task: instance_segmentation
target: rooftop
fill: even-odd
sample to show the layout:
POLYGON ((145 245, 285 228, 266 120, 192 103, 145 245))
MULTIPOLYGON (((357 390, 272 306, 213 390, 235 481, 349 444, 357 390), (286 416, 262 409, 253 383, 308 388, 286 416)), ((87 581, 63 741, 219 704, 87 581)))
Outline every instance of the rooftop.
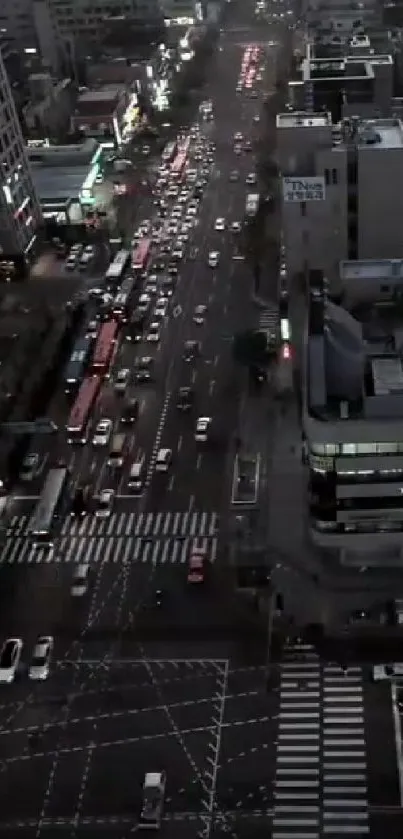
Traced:
POLYGON ((67 203, 71 200, 76 200, 79 195, 89 171, 88 165, 74 166, 49 167, 45 166, 38 168, 32 167, 32 176, 37 193, 41 204, 62 204, 67 203))
POLYGON ((403 260, 366 260, 340 263, 340 274, 342 289, 342 305, 329 299, 323 282, 315 288, 311 288, 307 342, 307 377, 306 400, 308 413, 312 419, 325 425, 337 422, 339 441, 353 441, 346 420, 359 422, 359 439, 364 443, 376 439, 394 439, 397 424, 400 429, 403 418, 403 260), (386 436, 375 437, 374 425, 387 423, 386 436))
POLYGON ((296 111, 294 112, 277 114, 276 121, 276 128, 310 127, 329 126, 331 125, 331 115, 327 113, 320 113, 301 111, 296 111))
POLYGON ((122 92, 122 86, 118 85, 107 85, 98 90, 90 90, 80 93, 77 102, 80 104, 84 104, 96 102, 113 102, 122 92))

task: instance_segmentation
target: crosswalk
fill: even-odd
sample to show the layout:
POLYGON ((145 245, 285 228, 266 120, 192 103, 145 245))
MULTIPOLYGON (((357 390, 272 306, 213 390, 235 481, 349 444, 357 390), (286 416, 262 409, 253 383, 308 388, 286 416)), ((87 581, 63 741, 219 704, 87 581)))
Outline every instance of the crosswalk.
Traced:
POLYGON ((67 517, 54 538, 52 546, 35 546, 27 536, 28 517, 11 519, 4 545, 0 551, 0 563, 17 565, 46 563, 73 564, 88 562, 92 565, 101 563, 124 564, 133 563, 157 565, 172 564, 186 564, 191 553, 196 549, 202 549, 210 562, 214 563, 217 558, 219 517, 216 513, 204 512, 187 512, 133 513, 121 512, 104 519, 88 516, 80 520, 67 517))
POLYGON ((369 834, 366 746, 365 742, 362 670, 359 666, 350 667, 344 672, 338 665, 322 664, 311 645, 297 643, 288 649, 281 666, 279 729, 277 742, 272 839, 319 839, 324 836, 333 839, 348 835, 363 837, 369 834))

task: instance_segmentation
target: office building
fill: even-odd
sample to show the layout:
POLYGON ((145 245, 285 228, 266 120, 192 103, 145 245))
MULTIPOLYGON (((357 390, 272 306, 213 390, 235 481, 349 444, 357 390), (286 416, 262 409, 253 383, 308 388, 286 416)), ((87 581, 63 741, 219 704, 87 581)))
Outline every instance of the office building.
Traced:
POLYGON ((343 305, 337 305, 330 300, 321 272, 310 272, 309 312, 304 353, 304 389, 303 428, 309 472, 308 506, 311 538, 318 547, 330 549, 345 564, 361 566, 403 563, 403 260, 368 260, 344 262, 339 266, 343 305))
MULTIPOLYGON (((37 237, 38 228, 41 223, 41 210, 34 187, 24 146, 24 142, 10 86, 0 53, 0 232, 1 259, 6 262, 8 258, 29 259, 37 237)), ((7 265, 2 266, 7 271, 7 265)), ((0 262, 0 274, 2 267, 0 262)))
POLYGON ((398 119, 367 120, 347 119, 337 126, 333 126, 330 114, 301 112, 277 115, 278 140, 277 144, 279 168, 283 173, 283 192, 282 219, 287 268, 290 274, 305 273, 310 269, 322 270, 329 283, 332 293, 339 293, 339 262, 347 260, 403 258, 403 238, 401 234, 401 221, 403 210, 403 192, 401 185, 403 174, 403 127, 398 119))

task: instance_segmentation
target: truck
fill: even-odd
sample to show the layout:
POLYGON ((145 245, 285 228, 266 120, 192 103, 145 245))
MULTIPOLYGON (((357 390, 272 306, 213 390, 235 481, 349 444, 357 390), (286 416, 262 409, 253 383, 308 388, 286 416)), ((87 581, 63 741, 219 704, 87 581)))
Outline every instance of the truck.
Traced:
POLYGON ((246 206, 245 211, 247 217, 252 218, 256 216, 259 206, 259 193, 249 193, 246 198, 246 206))
POLYGON ((149 772, 145 774, 142 793, 142 806, 140 815, 139 826, 140 829, 151 829, 156 830, 160 828, 164 803, 166 780, 165 772, 161 772, 149 772))

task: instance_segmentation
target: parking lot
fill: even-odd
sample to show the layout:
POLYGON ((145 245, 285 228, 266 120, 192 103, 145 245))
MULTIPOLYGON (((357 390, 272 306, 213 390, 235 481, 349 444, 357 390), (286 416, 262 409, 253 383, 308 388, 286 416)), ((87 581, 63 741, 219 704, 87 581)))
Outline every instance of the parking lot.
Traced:
POLYGON ((11 833, 14 829, 38 836, 57 827, 69 826, 88 835, 92 828, 115 825, 117 829, 136 825, 142 798, 141 788, 146 771, 166 770, 167 778, 163 836, 180 836, 178 829, 183 822, 187 836, 196 836, 208 808, 214 786, 228 666, 226 660, 94 661, 60 664, 51 684, 43 683, 30 695, 18 694, 18 685, 2 692, 0 735, 3 783, 0 788, 1 830, 11 833))

